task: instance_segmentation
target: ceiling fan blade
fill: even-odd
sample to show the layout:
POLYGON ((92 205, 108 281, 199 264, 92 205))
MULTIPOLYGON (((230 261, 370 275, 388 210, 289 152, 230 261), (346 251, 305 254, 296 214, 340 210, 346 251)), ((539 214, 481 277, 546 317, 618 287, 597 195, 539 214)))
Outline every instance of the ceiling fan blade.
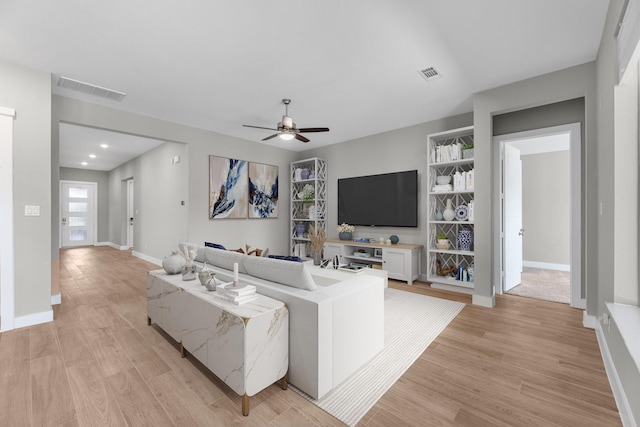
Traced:
POLYGON ((278 131, 278 129, 271 128, 265 127, 256 126, 250 125, 242 125, 245 127, 261 129, 265 129, 269 130, 278 131))
POLYGON ((329 131, 329 128, 324 127, 321 127, 317 128, 304 128, 298 129, 298 132, 306 133, 313 132, 325 132, 329 131))
POLYGON ((269 140, 279 135, 277 132, 276 134, 274 134, 272 135, 262 139, 261 141, 264 141, 269 140))
POLYGON ((296 133, 294 138, 305 143, 309 142, 310 140, 307 138, 303 136, 296 133))

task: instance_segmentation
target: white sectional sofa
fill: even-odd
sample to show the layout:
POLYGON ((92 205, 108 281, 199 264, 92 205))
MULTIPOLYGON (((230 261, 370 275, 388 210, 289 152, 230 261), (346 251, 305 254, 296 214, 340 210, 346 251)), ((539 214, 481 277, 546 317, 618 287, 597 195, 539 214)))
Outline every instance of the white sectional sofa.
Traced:
POLYGON ((201 266, 205 261, 208 268, 216 272, 216 278, 227 282, 232 279, 233 263, 238 262, 240 281, 256 286, 257 292, 285 303, 289 311, 289 382, 314 398, 320 398, 348 377, 384 348, 384 278, 374 275, 355 273, 343 273, 344 280, 340 280, 332 270, 324 274, 322 269, 315 268, 311 269, 304 263, 252 256, 188 243, 181 243, 196 251, 196 262, 201 266))

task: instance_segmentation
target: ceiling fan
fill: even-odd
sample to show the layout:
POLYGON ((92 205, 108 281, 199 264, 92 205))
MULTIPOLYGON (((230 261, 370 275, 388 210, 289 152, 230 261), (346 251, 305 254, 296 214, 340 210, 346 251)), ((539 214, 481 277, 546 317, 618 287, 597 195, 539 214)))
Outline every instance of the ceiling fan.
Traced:
POLYGON ((263 142, 278 136, 284 140, 290 140, 294 138, 305 143, 311 141, 300 133, 322 132, 326 132, 330 129, 326 127, 306 128, 296 128, 296 125, 288 114, 288 107, 291 102, 291 99, 283 99, 282 102, 285 106, 285 114, 282 118, 282 121, 277 124, 277 128, 270 128, 258 126, 246 125, 242 125, 245 127, 278 131, 274 134, 262 139, 263 142))

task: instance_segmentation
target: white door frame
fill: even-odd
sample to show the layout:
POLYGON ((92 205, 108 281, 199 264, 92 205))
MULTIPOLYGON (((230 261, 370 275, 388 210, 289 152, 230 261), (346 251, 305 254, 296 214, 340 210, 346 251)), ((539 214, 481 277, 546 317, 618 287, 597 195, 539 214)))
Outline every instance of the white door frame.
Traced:
MULTIPOLYGON (((570 215, 570 259, 571 279, 570 306, 577 308, 586 309, 586 295, 582 296, 582 191, 581 132, 580 123, 568 124, 497 136, 494 137, 492 147, 494 164, 501 165, 500 148, 501 143, 517 140, 528 139, 545 135, 570 133, 570 184, 571 192, 570 215)), ((502 217, 500 194, 501 178, 501 167, 494 169, 493 178, 494 193, 493 201, 495 213, 493 228, 493 251, 494 263, 493 268, 494 274, 493 281, 496 285, 495 294, 503 293, 502 284, 503 267, 502 262, 502 243, 501 239, 502 217)))
POLYGON ((13 177, 13 122, 15 118, 15 109, 0 107, 0 233, 1 237, 0 243, 0 332, 14 329, 15 309, 15 281, 14 258, 14 228, 13 177))
POLYGON ((59 217, 60 221, 59 226, 59 248, 62 248, 62 233, 63 235, 62 225, 63 201, 64 197, 62 196, 63 192, 63 183, 72 184, 87 185, 93 187, 93 216, 92 220, 93 224, 93 233, 94 239, 93 246, 95 246, 98 240, 97 233, 97 207, 98 191, 97 182, 90 182, 67 180, 59 180, 59 192, 60 196, 59 201, 59 217))

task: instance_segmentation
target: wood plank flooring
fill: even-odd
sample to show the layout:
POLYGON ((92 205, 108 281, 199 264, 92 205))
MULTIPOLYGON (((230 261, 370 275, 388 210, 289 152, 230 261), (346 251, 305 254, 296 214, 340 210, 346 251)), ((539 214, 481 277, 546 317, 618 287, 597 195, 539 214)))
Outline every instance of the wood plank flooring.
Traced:
MULTIPOLYGON (((146 326, 146 272, 159 267, 132 256, 129 251, 120 251, 107 247, 89 247, 62 250, 60 255, 62 304, 54 307, 54 322, 0 333, 0 426, 339 426, 343 424, 290 390, 283 391, 275 384, 252 398, 250 416, 242 417, 239 397, 192 357, 181 358, 176 344, 156 326, 146 326)), ((622 424, 606 376, 594 331, 582 328, 582 312, 561 304, 507 295, 498 297, 495 309, 472 306, 469 296, 431 289, 427 284, 418 282, 411 286, 390 280, 391 287, 469 304, 360 422, 359 426, 509 426, 528 425, 551 426, 618 426, 622 424)))

